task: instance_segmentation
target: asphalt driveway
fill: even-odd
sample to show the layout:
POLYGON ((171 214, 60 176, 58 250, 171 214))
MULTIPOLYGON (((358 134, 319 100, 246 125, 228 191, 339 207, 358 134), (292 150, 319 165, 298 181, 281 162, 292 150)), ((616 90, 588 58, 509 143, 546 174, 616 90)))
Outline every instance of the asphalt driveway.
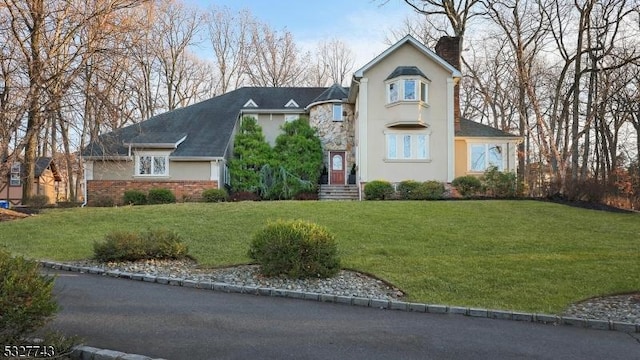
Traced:
POLYGON ((85 345, 168 359, 523 359, 640 359, 640 335, 609 331, 460 316, 383 310, 338 304, 240 294, 225 293, 60 271, 56 280, 55 294, 62 309, 50 326, 71 335, 78 335, 85 339, 85 345))

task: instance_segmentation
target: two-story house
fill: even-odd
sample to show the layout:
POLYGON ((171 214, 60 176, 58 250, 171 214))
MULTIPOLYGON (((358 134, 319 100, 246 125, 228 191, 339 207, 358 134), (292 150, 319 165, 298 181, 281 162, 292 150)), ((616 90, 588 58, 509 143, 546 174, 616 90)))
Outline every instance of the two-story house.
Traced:
POLYGON ((199 103, 153 117, 143 122, 103 135, 83 150, 88 201, 103 196, 111 196, 118 203, 126 189, 147 190, 156 186, 173 190, 178 199, 198 198, 203 189, 224 187, 229 178, 227 163, 232 155, 234 135, 244 116, 254 117, 261 126, 268 141, 273 143, 283 123, 305 115, 317 130, 323 144, 330 185, 345 185, 350 169, 356 168, 356 186, 361 190, 363 185, 372 180, 387 180, 394 183, 406 180, 451 182, 455 177, 470 174, 482 174, 486 168, 493 165, 504 171, 516 171, 516 149, 519 137, 460 117, 459 92, 460 71, 456 68, 458 38, 442 38, 434 52, 410 36, 406 36, 355 72, 350 86, 269 88, 265 87, 244 87, 199 103))

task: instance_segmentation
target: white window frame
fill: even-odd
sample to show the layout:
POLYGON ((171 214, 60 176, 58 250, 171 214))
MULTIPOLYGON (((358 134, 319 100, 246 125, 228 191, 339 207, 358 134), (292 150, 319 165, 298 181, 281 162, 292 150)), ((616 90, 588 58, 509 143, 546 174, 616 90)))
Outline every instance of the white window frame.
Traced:
POLYGON ((300 118, 300 114, 285 114, 284 117, 285 122, 291 122, 299 119, 300 118))
POLYGON ((341 122, 344 120, 343 117, 343 104, 333 104, 332 109, 332 120, 335 122, 341 122))
POLYGON ((138 177, 169 177, 169 158, 167 153, 140 152, 135 154, 134 171, 134 175, 138 177), (150 174, 144 174, 140 172, 141 168, 141 159, 146 157, 150 158, 150 174), (164 171, 159 173, 156 168, 157 160, 162 160, 164 163, 164 171))
POLYGON ((395 162, 393 161, 426 162, 431 161, 430 152, 430 131, 385 131, 385 161, 395 162))
POLYGON ((21 184, 21 163, 17 162, 16 162, 12 164, 10 174, 10 186, 20 186, 21 184))
POLYGON ((496 166, 499 171, 505 171, 505 162, 508 155, 506 152, 508 148, 506 143, 468 143, 468 172, 482 173, 492 166, 496 166), (474 159, 474 149, 481 149, 482 153, 482 159, 474 159), (490 152, 499 149, 498 154, 500 154, 500 158, 496 162, 492 157, 490 152), (481 164, 477 163, 481 160, 481 164))
POLYGON ((390 106, 406 102, 413 103, 417 102, 424 106, 428 106, 429 97, 428 93, 429 83, 427 79, 420 77, 401 77, 386 81, 386 85, 387 97, 386 96, 387 105, 390 106), (413 97, 408 95, 412 92, 407 91, 409 84, 413 84, 413 97), (396 90, 392 90, 393 87, 396 90))

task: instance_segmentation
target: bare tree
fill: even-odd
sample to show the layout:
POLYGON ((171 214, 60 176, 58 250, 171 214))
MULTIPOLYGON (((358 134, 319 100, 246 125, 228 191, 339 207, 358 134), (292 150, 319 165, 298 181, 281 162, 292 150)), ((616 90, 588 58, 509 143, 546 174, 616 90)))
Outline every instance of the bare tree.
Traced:
POLYGON ((270 86, 274 87, 295 86, 304 81, 306 65, 309 61, 309 54, 301 54, 294 41, 293 36, 289 31, 285 30, 279 33, 265 24, 255 23, 251 29, 251 51, 244 69, 251 85, 256 86, 270 86))
POLYGON ((195 44, 195 37, 202 24, 202 18, 194 8, 188 8, 174 0, 163 0, 158 7, 153 30, 154 40, 153 44, 157 45, 154 49, 155 55, 158 59, 162 84, 165 91, 166 109, 172 110, 179 106, 184 106, 188 104, 184 93, 185 89, 184 80, 192 69, 188 67, 189 63, 188 47, 195 44))
POLYGON ((318 45, 317 54, 317 59, 319 67, 324 67, 327 71, 328 80, 333 84, 344 84, 344 83, 354 66, 354 55, 352 50, 343 42, 336 38, 330 39, 332 40, 322 42, 318 45))
POLYGON ((225 93, 239 87, 244 83, 243 70, 247 63, 248 47, 251 40, 250 33, 250 28, 255 22, 253 15, 247 10, 243 10, 234 15, 228 7, 217 7, 213 6, 209 11, 206 21, 209 33, 209 37, 215 60, 215 66, 218 72, 219 78, 219 85, 215 87, 218 88, 220 93, 225 93))

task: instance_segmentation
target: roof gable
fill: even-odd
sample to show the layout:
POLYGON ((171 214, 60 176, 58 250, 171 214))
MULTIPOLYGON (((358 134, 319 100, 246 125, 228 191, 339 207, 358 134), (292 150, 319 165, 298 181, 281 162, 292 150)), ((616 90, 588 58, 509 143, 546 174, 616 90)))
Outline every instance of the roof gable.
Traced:
POLYGON ((365 72, 380 62, 403 45, 408 44, 412 45, 424 55, 448 71, 454 77, 461 77, 462 75, 459 70, 458 70, 430 49, 410 35, 407 35, 397 42, 359 69, 354 74, 354 78, 362 78, 365 72))

